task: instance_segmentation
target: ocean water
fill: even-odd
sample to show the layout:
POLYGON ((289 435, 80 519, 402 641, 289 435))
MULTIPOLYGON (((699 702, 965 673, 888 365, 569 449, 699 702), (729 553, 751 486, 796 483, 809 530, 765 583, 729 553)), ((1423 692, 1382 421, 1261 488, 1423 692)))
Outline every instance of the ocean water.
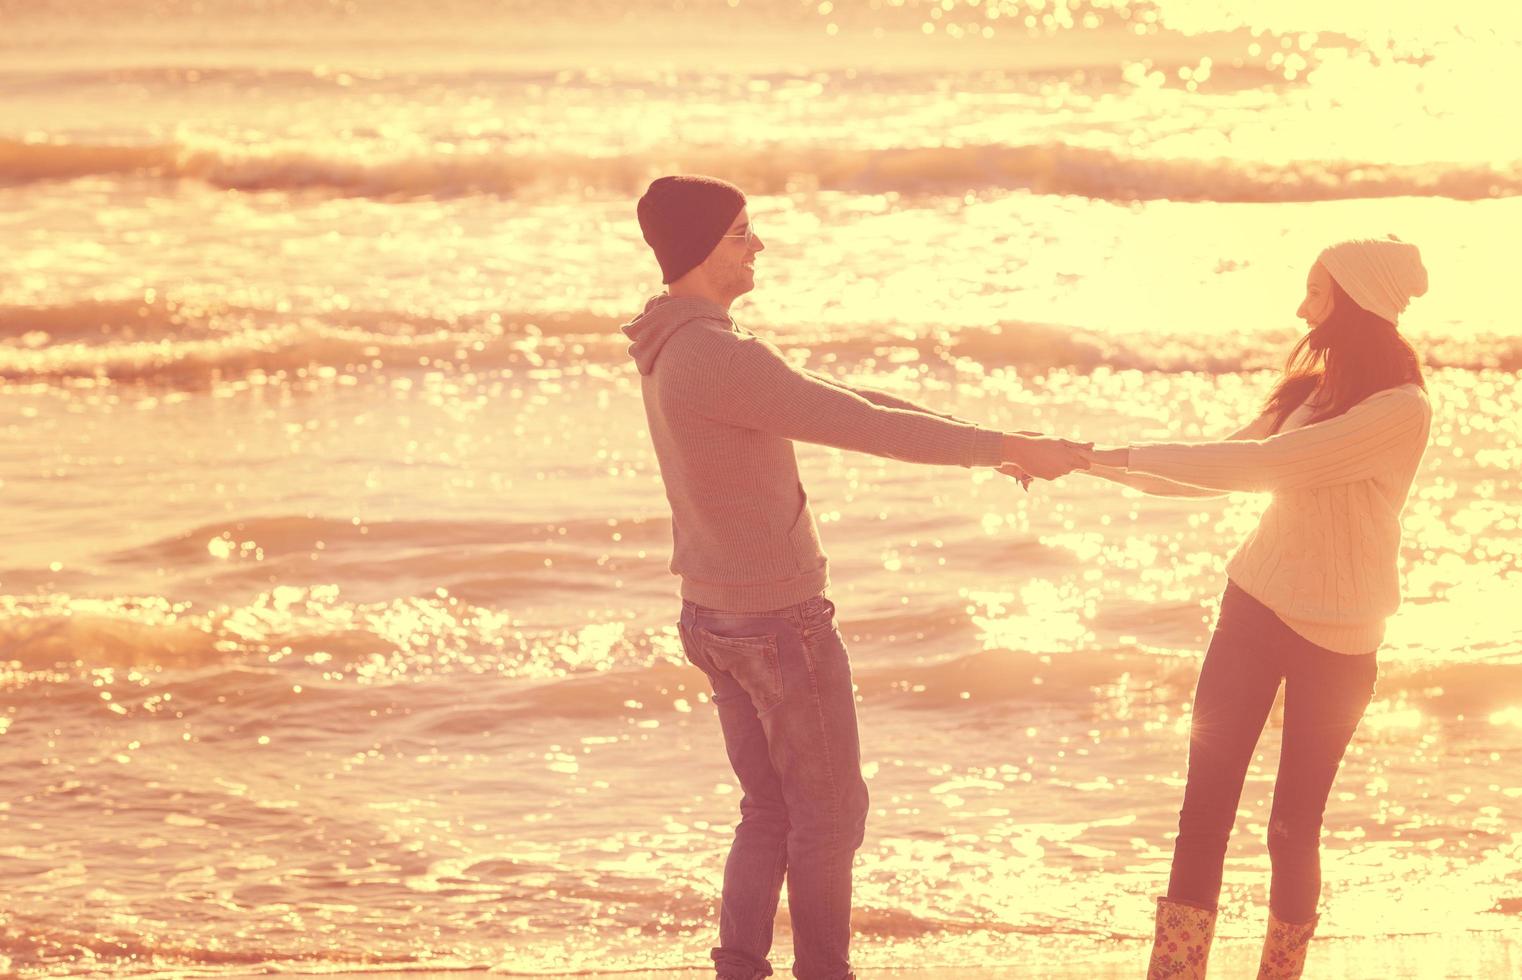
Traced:
MULTIPOLYGON (((703 682, 679 652, 668 512, 619 325, 661 287, 632 210, 649 178, 685 169, 741 182, 766 249, 735 316, 815 368, 990 424, 1112 442, 1222 434, 1255 411, 1294 337, 1302 279, 1320 246, 1350 234, 1394 232, 1422 246, 1433 284, 1401 325, 1426 356, 1437 419, 1405 517, 1405 605, 1392 621, 1377 692, 1327 806, 1323 935, 1379 946, 1409 936, 1518 936, 1522 901, 1522 337, 1506 293, 1522 224, 1522 140, 1501 93, 1520 83, 1513 14, 1295 3, 1247 16, 1215 3, 537 3, 0 3, 0 877, 0 974, 91 976, 477 966, 524 974, 701 966, 712 943, 719 876, 738 799, 703 682)), ((1157 501, 1077 475, 1026 492, 1002 477, 799 447, 855 669, 872 815, 857 867, 857 960, 867 966, 1013 964, 1143 940, 1166 875, 1185 762, 1191 692, 1230 554, 1265 500, 1157 501)), ((1221 933, 1255 936, 1267 897, 1265 829, 1278 750, 1272 722, 1249 777, 1228 862, 1221 933)), ((1412 976, 1445 976, 1443 963, 1408 963, 1412 976)), ((788 964, 784 912, 775 963, 788 964)))

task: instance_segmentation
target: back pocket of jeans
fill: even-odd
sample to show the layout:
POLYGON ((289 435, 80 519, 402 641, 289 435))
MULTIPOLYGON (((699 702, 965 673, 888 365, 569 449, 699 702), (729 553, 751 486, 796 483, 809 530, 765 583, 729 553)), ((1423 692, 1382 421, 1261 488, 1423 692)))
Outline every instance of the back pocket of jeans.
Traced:
POLYGON ((783 689, 777 639, 774 635, 765 635, 741 637, 725 637, 699 627, 695 630, 701 639, 703 651, 715 668, 731 675, 746 692, 757 712, 762 713, 774 707, 783 700, 783 689))

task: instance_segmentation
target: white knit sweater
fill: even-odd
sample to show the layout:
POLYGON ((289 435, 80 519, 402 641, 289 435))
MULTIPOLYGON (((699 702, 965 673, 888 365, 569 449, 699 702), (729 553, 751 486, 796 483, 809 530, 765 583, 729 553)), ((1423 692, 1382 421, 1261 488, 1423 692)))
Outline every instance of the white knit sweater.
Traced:
POLYGON ((1228 578, 1267 606, 1300 635, 1323 648, 1346 654, 1372 653, 1383 639, 1386 620, 1399 606, 1400 515, 1428 441, 1432 409, 1422 388, 1410 384, 1376 393, 1339 416, 1307 425, 1313 408, 1303 404, 1292 413, 1279 433, 1270 436, 1271 417, 1267 414, 1220 442, 1132 444, 1127 469, 1094 466, 1089 472, 1149 493, 1170 496, 1209 496, 1228 491, 1269 491, 1274 497, 1259 523, 1227 563, 1228 578))

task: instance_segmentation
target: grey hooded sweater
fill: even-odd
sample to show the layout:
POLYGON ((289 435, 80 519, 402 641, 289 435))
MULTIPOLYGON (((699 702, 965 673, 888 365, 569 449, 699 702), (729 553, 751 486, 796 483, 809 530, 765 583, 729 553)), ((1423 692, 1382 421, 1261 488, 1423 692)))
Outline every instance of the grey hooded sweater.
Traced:
POLYGON ((722 307, 705 300, 662 295, 651 299, 642 314, 623 327, 640 374, 646 416, 673 517, 672 572, 680 576, 682 598, 719 610, 755 612, 784 608, 820 593, 828 584, 827 562, 799 475, 792 441, 810 442, 918 463, 997 467, 1001 462, 1001 433, 937 414, 883 393, 854 389, 793 367, 776 347, 737 326, 722 307))

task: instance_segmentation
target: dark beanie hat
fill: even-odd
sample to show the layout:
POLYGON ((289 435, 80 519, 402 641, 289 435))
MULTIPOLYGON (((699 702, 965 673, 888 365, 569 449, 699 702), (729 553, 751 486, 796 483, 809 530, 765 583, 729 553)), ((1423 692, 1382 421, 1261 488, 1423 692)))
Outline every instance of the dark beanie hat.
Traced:
POLYGON ((638 203, 637 214, 644 238, 654 252, 662 270, 664 283, 672 283, 705 260, 727 231, 731 223, 747 203, 744 194, 732 184, 715 178, 695 175, 663 176, 652 182, 638 203))

